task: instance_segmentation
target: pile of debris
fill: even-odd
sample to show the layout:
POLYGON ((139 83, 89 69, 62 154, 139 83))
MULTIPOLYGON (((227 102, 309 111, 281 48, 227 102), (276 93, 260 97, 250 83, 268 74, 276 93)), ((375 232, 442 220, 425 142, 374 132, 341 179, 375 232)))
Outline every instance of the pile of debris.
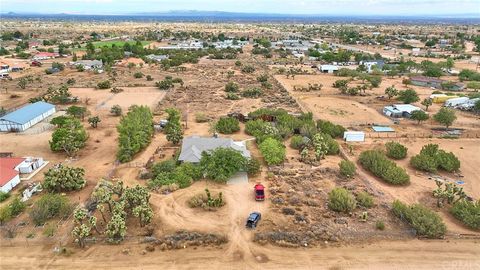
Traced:
POLYGON ((254 235, 254 241, 263 244, 269 243, 275 245, 286 247, 304 247, 317 245, 320 243, 324 243, 324 241, 335 242, 340 241, 340 238, 337 234, 335 228, 330 228, 322 224, 314 224, 306 230, 302 231, 281 231, 259 232, 254 235))
POLYGON ((145 237, 144 242, 154 244, 159 246, 160 250, 182 249, 191 246, 219 246, 228 242, 228 240, 226 236, 219 235, 210 233, 205 233, 186 231, 181 230, 173 234, 167 235, 160 238, 150 237, 145 237))

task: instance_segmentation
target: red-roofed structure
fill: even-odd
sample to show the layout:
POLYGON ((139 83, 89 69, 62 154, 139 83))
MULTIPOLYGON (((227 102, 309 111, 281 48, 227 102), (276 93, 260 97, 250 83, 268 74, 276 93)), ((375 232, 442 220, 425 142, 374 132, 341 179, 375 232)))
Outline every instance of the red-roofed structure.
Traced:
POLYGON ((6 193, 8 192, 20 183, 19 169, 17 168, 27 159, 23 158, 1 157, 0 160, 0 190, 6 193))

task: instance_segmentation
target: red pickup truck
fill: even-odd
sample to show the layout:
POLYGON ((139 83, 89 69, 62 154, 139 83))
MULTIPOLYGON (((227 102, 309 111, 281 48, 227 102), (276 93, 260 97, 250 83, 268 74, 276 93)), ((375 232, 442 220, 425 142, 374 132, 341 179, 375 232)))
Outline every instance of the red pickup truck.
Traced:
POLYGON ((257 184, 254 186, 255 200, 257 201, 261 201, 265 200, 265 187, 261 184, 257 184))

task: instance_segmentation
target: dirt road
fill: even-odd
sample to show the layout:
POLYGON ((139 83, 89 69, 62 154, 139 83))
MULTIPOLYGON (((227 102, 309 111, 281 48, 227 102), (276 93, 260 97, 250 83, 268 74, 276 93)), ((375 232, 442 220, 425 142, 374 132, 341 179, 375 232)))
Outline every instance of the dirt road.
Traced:
POLYGON ((119 246, 109 245, 95 245, 84 252, 76 249, 68 256, 54 255, 51 248, 43 247, 29 247, 27 252, 25 247, 2 248, 0 255, 0 269, 158 269, 461 269, 465 270, 474 269, 480 269, 480 242, 471 240, 440 241, 428 241, 412 240, 396 242, 384 242, 372 244, 322 248, 290 249, 267 246, 250 245, 251 254, 234 253, 230 255, 225 249, 207 248, 178 250, 162 252, 157 250, 151 253, 140 255, 145 246, 140 244, 119 246), (121 252, 125 249, 130 249, 129 255, 121 252))

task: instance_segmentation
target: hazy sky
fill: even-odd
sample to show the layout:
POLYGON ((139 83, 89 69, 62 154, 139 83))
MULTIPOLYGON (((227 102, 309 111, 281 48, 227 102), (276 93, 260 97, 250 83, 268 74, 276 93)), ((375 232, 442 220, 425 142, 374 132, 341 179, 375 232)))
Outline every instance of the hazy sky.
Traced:
POLYGON ((442 0, 175 0, 0 0, 0 12, 9 12, 62 13, 89 14, 125 14, 137 12, 151 12, 177 10, 229 11, 236 12, 303 14, 348 15, 420 15, 457 14, 474 13, 480 15, 480 0, 458 0, 454 1, 442 0))

